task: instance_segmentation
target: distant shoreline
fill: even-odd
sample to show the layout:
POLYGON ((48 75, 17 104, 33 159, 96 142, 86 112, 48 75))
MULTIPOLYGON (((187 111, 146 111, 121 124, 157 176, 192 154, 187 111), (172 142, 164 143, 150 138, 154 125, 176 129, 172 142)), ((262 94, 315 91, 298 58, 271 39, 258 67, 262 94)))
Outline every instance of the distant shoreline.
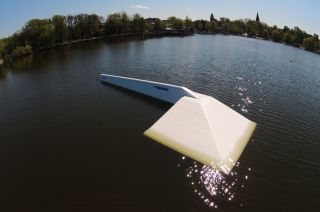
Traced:
POLYGON ((255 39, 259 40, 268 41, 274 43, 281 44, 301 49, 305 51, 319 55, 320 55, 320 50, 318 51, 310 51, 306 50, 303 46, 298 46, 296 45, 283 42, 278 42, 274 41, 271 39, 265 39, 261 37, 248 36, 244 36, 239 34, 223 33, 217 33, 201 32, 197 32, 194 34, 205 35, 223 35, 227 36, 229 35, 241 37, 255 39))
POLYGON ((145 33, 127 33, 115 34, 106 36, 102 36, 84 39, 80 39, 76 40, 53 45, 49 47, 40 48, 34 52, 46 50, 58 47, 80 43, 96 40, 108 39, 117 38, 123 38, 138 37, 147 38, 160 37, 179 36, 190 36, 194 34, 194 33, 174 32, 156 32, 158 33, 153 32, 149 32, 145 33))
MULTIPOLYGON (((44 47, 36 50, 28 54, 23 55, 17 58, 7 57, 3 59, 0 59, 0 66, 5 64, 6 63, 10 63, 14 61, 16 59, 39 52, 48 50, 65 46, 79 44, 77 43, 82 43, 91 41, 107 39, 120 38, 128 38, 139 37, 147 39, 150 38, 160 37, 181 36, 191 36, 195 34, 204 35, 226 35, 224 36, 230 35, 235 36, 255 39, 262 40, 285 45, 301 49, 307 51, 305 48, 302 46, 298 46, 281 42, 276 42, 270 39, 266 39, 259 37, 255 37, 245 36, 238 34, 215 33, 201 32, 197 32, 193 33, 189 32, 185 33, 185 32, 150 32, 146 33, 124 33, 105 36, 94 37, 92 38, 80 39, 72 41, 65 42, 58 44, 53 45, 48 47, 44 47)), ((308 52, 314 53, 320 55, 320 51, 316 52, 314 52, 308 51, 308 52)))
POLYGON ((175 32, 157 32, 137 33, 123 33, 110 35, 106 36, 102 36, 89 38, 81 39, 70 41, 65 42, 57 44, 51 46, 45 47, 40 48, 27 54, 21 55, 22 56, 15 58, 11 58, 13 57, 9 56, 3 59, 0 59, 0 65, 4 65, 6 63, 10 63, 14 61, 16 59, 24 57, 35 53, 52 49, 70 45, 74 45, 80 43, 88 42, 91 41, 107 39, 120 38, 128 38, 139 37, 147 39, 150 38, 160 37, 181 36, 190 36, 194 35, 194 33, 188 32, 177 32, 173 31, 175 32))
POLYGON ((72 45, 93 40, 137 36, 144 38, 171 36, 182 36, 198 34, 219 34, 240 36, 266 40, 281 43, 315 53, 320 53, 320 40, 317 34, 310 34, 296 26, 292 28, 285 26, 279 29, 276 25, 270 26, 260 20, 258 13, 255 20, 244 18, 246 19, 231 20, 222 16, 219 20, 214 18, 213 14, 210 15, 210 20, 199 19, 194 21, 187 17, 183 19, 173 16, 163 20, 159 18, 145 18, 137 13, 130 15, 123 11, 110 14, 105 18, 96 14, 55 15, 50 18, 41 19, 37 18, 32 19, 26 22, 22 28, 8 37, 0 39, 0 64, 10 62, 16 59, 36 52, 67 45, 72 45))

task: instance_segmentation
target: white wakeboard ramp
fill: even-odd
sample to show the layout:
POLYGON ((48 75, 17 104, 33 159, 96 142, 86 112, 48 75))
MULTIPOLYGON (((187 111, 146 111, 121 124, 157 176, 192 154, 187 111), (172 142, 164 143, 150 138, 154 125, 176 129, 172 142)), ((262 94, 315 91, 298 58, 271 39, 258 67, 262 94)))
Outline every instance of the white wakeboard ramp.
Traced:
POLYGON ((101 74, 101 80, 105 82, 137 92, 174 104, 159 120, 144 133, 148 137, 185 155, 204 164, 217 169, 228 175, 239 158, 251 136, 256 126, 256 124, 210 96, 194 92, 184 87, 168 84, 130 78, 104 74, 101 74))

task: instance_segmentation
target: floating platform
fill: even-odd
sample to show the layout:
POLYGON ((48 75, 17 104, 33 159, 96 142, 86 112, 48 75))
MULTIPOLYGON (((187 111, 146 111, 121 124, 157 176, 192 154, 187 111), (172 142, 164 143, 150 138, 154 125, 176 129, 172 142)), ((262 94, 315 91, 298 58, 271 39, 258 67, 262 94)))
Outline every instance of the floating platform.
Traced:
POLYGON ((144 133, 147 136, 160 143, 204 164, 217 169, 228 175, 239 158, 251 136, 256 126, 256 124, 212 97, 202 94, 194 92, 184 87, 168 84, 130 78, 103 74, 102 73, 101 78, 102 81, 153 97, 174 104, 159 120, 144 133))

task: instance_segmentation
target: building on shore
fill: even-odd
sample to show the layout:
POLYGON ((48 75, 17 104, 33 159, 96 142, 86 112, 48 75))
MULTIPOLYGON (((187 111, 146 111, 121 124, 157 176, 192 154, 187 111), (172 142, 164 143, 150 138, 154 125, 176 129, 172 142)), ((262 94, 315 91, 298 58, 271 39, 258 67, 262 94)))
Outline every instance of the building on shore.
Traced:
POLYGON ((210 18, 210 22, 216 21, 215 20, 213 13, 211 13, 210 18))
POLYGON ((260 22, 260 20, 258 12, 257 13, 256 18, 256 22, 260 22))

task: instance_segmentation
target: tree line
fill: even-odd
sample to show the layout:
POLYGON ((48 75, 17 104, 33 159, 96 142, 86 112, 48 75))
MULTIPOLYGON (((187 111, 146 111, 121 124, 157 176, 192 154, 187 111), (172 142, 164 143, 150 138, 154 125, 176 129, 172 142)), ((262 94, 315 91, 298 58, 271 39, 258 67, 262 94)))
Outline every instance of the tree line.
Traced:
POLYGON ((110 14, 106 19, 95 14, 83 14, 63 16, 61 15, 56 15, 48 19, 33 19, 28 21, 19 31, 8 37, 0 40, 0 59, 9 57, 12 58, 16 58, 24 55, 29 54, 33 51, 54 46, 55 45, 77 40, 105 36, 114 34, 129 33, 143 33, 146 29, 146 22, 144 18, 138 14, 131 16, 124 12, 110 14))
POLYGON ((248 19, 231 21, 229 18, 221 18, 217 20, 211 15, 210 20, 197 20, 193 21, 189 18, 182 19, 174 16, 170 17, 166 20, 162 20, 158 18, 154 18, 144 19, 140 14, 128 15, 125 11, 108 15, 107 18, 93 14, 84 14, 61 16, 63 15, 56 15, 48 19, 33 19, 28 21, 19 31, 8 37, 0 40, 0 59, 7 58, 14 58, 19 57, 40 49, 51 47, 58 44, 78 40, 117 34, 128 33, 139 33, 152 32, 157 33, 172 30, 186 30, 201 33, 218 33, 240 35, 251 37, 256 37, 277 42, 281 42, 298 47, 303 47, 307 50, 312 51, 320 51, 320 45, 318 35, 309 35, 298 27, 291 29, 289 27, 279 28, 276 26, 269 26, 263 22, 248 19))
POLYGON ((230 19, 222 17, 220 20, 215 19, 211 13, 210 20, 197 20, 193 21, 187 17, 183 20, 174 16, 169 18, 167 20, 174 28, 181 27, 186 27, 198 33, 202 33, 213 34, 217 33, 239 35, 264 39, 267 40, 271 40, 275 42, 281 42, 290 45, 298 47, 302 47, 309 51, 315 52, 320 50, 320 43, 319 38, 317 34, 311 35, 302 30, 298 27, 290 28, 286 26, 279 28, 275 25, 273 26, 269 26, 265 23, 259 21, 247 19, 243 19, 231 21, 230 19))
POLYGON ((244 35, 244 36, 260 38, 267 40, 271 40, 277 42, 281 42, 290 45, 298 47, 302 47, 309 51, 320 51, 320 44, 318 34, 310 35, 304 31, 297 27, 291 29, 285 25, 283 28, 279 28, 275 25, 273 26, 269 26, 265 23, 253 20, 248 19, 231 21, 230 19, 226 18, 220 18, 220 20, 216 20, 212 18, 210 21, 203 20, 199 20, 195 21, 193 26, 197 32, 212 33, 219 33, 239 35, 244 35))

